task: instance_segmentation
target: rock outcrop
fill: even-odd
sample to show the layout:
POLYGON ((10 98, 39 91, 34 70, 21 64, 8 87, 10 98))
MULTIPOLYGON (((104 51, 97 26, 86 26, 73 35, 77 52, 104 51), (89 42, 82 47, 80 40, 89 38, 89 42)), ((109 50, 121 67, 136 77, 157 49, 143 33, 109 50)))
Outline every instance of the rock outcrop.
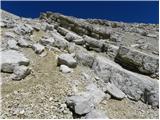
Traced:
POLYGON ((121 64, 123 65, 121 66, 127 67, 127 68, 132 70, 141 72, 142 73, 152 75, 150 74, 155 74, 159 72, 159 61, 158 57, 145 54, 145 53, 138 51, 134 49, 130 49, 126 47, 120 47, 118 51, 118 53, 116 57, 116 61, 121 64))
MULTIPOLYGON (((131 72, 122 68, 122 67, 115 63, 103 57, 97 57, 93 64, 92 68, 99 77, 104 80, 104 83, 112 82, 113 83, 121 90, 130 98, 134 100, 140 100, 142 96, 145 92, 145 88, 146 89, 150 92, 152 91, 156 91, 158 94, 159 90, 158 89, 159 85, 158 81, 142 75, 140 75, 136 73, 131 72)), ((156 100, 159 101, 159 99, 156 100)), ((158 98, 157 96, 156 98, 158 98)))

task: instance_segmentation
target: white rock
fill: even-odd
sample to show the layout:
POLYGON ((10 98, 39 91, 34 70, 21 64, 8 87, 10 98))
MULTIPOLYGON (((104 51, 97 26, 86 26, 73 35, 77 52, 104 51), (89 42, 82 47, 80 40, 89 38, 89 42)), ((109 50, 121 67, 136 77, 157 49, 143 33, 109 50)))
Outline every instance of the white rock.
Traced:
POLYGON ((52 36, 54 38, 55 42, 54 43, 54 47, 56 47, 63 50, 67 48, 68 44, 69 44, 67 40, 64 39, 64 37, 57 33, 53 33, 52 36))
POLYGON ((6 51, 2 51, 0 52, 1 56, 1 71, 6 72, 13 72, 15 65, 29 65, 29 59, 26 58, 21 52, 13 50, 4 50, 6 51))
POLYGON ((41 44, 45 46, 53 46, 55 41, 53 38, 42 38, 40 41, 41 44))
POLYGON ((82 64, 86 66, 92 67, 92 66, 94 59, 95 59, 94 54, 93 54, 89 52, 85 49, 81 47, 77 47, 76 45, 75 51, 74 49, 76 59, 79 64, 82 64))
POLYGON ((99 88, 98 89, 96 85, 92 83, 93 84, 89 84, 86 88, 87 89, 86 93, 90 94, 88 95, 92 97, 92 101, 94 105, 98 104, 104 99, 105 95, 105 93, 101 90, 99 88))
POLYGON ((67 65, 68 67, 75 68, 77 66, 77 62, 76 61, 72 56, 71 54, 61 54, 58 58, 58 65, 67 65))
POLYGON ((22 37, 21 36, 18 40, 18 45, 22 47, 30 47, 31 45, 30 41, 25 39, 22 37))
POLYGON ((77 114, 79 115, 83 115, 89 113, 90 112, 92 108, 90 104, 90 98, 85 98, 82 96, 72 96, 68 98, 66 102, 67 106, 71 109, 77 114))
POLYGON ((12 80, 19 80, 23 79, 28 75, 30 74, 31 70, 31 69, 27 67, 22 65, 23 66, 15 66, 13 73, 12 80))
POLYGON ((82 38, 80 36, 74 33, 70 32, 68 32, 65 37, 65 39, 66 39, 70 42, 74 40, 82 38))
POLYGON ((113 84, 111 83, 107 83, 106 90, 106 91, 114 97, 118 99, 123 99, 125 96, 125 94, 113 84))
POLYGON ((85 43, 84 39, 80 38, 81 39, 77 39, 73 40, 74 43, 78 45, 83 45, 85 43))
POLYGON ((38 43, 34 44, 33 43, 32 49, 36 52, 34 53, 40 54, 44 51, 45 47, 42 45, 38 43))
POLYGON ((69 73, 73 71, 72 69, 65 65, 60 65, 60 71, 63 73, 69 73))
POLYGON ((19 48, 17 45, 17 42, 15 40, 11 39, 12 40, 8 40, 7 45, 8 43, 8 48, 16 50, 20 49, 19 48))

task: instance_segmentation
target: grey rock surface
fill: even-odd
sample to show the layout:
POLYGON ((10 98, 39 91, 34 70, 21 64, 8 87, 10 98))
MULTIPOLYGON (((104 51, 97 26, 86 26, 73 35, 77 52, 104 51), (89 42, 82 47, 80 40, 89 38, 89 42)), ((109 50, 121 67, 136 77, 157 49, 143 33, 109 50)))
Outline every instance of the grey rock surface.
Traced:
POLYGON ((106 87, 106 92, 107 92, 117 99, 123 99, 125 96, 125 94, 118 88, 113 84, 112 83, 108 83, 106 87))
POLYGON ((99 51, 103 51, 104 44, 105 43, 100 41, 85 35, 84 34, 83 38, 89 48, 91 47, 92 48, 99 48, 99 51))
POLYGON ((126 47, 120 47, 116 58, 116 61, 126 67, 134 70, 135 69, 142 73, 147 74, 154 74, 159 71, 159 61, 158 57, 145 54, 145 53, 138 51, 134 49, 130 49, 126 47))
POLYGON ((97 88, 96 84, 90 83, 92 84, 89 84, 86 88, 86 94, 87 94, 92 97, 92 101, 93 103, 91 104, 97 105, 98 104, 104 99, 105 95, 105 94, 101 89, 97 88))
POLYGON ((14 69, 15 66, 18 65, 25 65, 25 66, 29 65, 29 59, 26 58, 21 52, 13 50, 4 50, 6 51, 2 51, 0 52, 1 56, 1 61, 2 59, 1 64, 1 71, 3 72, 7 72, 12 73, 14 69))
POLYGON ((17 46, 17 42, 13 39, 9 39, 11 40, 8 40, 7 45, 8 43, 8 47, 9 49, 18 50, 20 48, 17 46))
POLYGON ((86 115, 85 118, 86 119, 108 119, 108 118, 104 112, 99 110, 95 110, 97 109, 93 110, 86 115))
POLYGON ((41 38, 39 42, 43 45, 46 46, 54 46, 54 44, 55 40, 52 38, 42 38, 42 40, 41 38))
POLYGON ((95 58, 94 56, 95 55, 89 52, 85 49, 81 47, 76 47, 75 45, 74 53, 75 51, 75 55, 77 62, 86 66, 92 67, 93 62, 95 58))
POLYGON ((12 32, 6 32, 5 35, 5 37, 12 38, 16 38, 16 35, 12 32))
POLYGON ((115 63, 103 57, 97 57, 93 64, 92 68, 99 77, 104 80, 105 83, 111 82, 117 86, 118 88, 132 99, 135 100, 140 100, 142 95, 144 94, 144 90, 147 89, 148 91, 152 91, 152 89, 158 92, 158 85, 159 87, 158 81, 145 76, 134 73, 131 72, 122 68, 122 67, 115 63))
POLYGON ((16 28, 14 30, 15 33, 24 35, 27 34, 32 34, 33 30, 32 26, 28 24, 18 24, 16 28))
POLYGON ((58 58, 58 65, 67 65, 68 67, 75 68, 77 66, 77 62, 76 61, 72 56, 71 54, 61 54, 58 58))
POLYGON ((66 104, 67 104, 69 108, 75 112, 76 114, 80 115, 84 115, 90 112, 92 108, 90 104, 90 98, 86 98, 82 96, 72 96, 68 98, 67 99, 66 104))
POLYGON ((21 36, 18 40, 18 43, 17 44, 21 47, 31 47, 31 43, 32 45, 31 40, 26 39, 22 37, 21 36))
POLYGON ((58 48, 63 50, 67 48, 68 42, 64 39, 65 38, 60 35, 61 34, 54 33, 53 32, 52 36, 55 41, 54 44, 54 46, 58 48))
POLYGON ((40 54, 44 51, 45 47, 42 45, 38 43, 37 44, 33 44, 32 47, 32 49, 36 52, 34 53, 40 54))
POLYGON ((31 69, 25 66, 21 65, 22 66, 16 66, 14 69, 13 73, 12 80, 19 80, 23 79, 28 75, 30 74, 31 70, 31 69))
POLYGON ((83 19, 51 12, 41 13, 40 18, 29 18, 19 17, 3 10, 0 10, 2 19, 0 20, 1 32, 1 46, 0 50, 1 58, 1 78, 0 82, 2 94, 1 105, 1 119, 29 119, 33 118, 40 119, 72 119, 76 118, 81 119, 97 119, 101 118, 122 119, 159 119, 159 70, 159 58, 158 60, 159 52, 158 38, 159 36, 159 24, 128 23, 97 19, 83 19), (63 54, 67 55, 67 57, 62 58, 60 62, 59 57, 63 54), (37 46, 32 50, 32 46, 37 44, 44 47, 37 46), (36 56, 35 52, 36 48, 40 54, 36 56), (41 48, 45 48, 43 53, 41 48), (57 61, 58 62, 59 67, 57 67, 57 61))
POLYGON ((72 69, 65 65, 60 65, 60 71, 63 73, 69 73, 73 71, 72 69))
POLYGON ((70 32, 69 32, 65 35, 65 39, 69 41, 70 42, 77 39, 81 39, 81 37, 74 33, 70 32))

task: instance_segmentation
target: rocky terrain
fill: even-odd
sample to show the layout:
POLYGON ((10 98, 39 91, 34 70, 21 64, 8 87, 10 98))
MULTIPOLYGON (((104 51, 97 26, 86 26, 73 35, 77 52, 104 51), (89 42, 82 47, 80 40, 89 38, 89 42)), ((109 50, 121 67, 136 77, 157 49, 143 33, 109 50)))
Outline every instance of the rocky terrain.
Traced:
POLYGON ((14 15, 5 11, 1 10, 2 17, 0 22, 1 30, 1 47, 0 51, 1 57, 1 99, 1 118, 16 118, 63 119, 61 118, 69 119, 80 118, 78 119, 98 118, 113 119, 111 118, 123 119, 121 118, 128 119, 130 118, 135 119, 143 118, 148 119, 159 119, 159 33, 159 27, 155 24, 132 23, 115 22, 106 20, 94 19, 82 19, 51 12, 42 13, 38 19, 25 18, 14 15))

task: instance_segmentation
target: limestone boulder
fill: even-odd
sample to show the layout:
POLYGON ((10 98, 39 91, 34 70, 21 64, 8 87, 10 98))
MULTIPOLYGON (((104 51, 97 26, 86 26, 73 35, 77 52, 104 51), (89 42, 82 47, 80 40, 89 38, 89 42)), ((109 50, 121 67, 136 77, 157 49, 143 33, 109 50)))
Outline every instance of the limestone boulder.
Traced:
POLYGON ((14 69, 12 77, 12 80, 19 80, 23 79, 30 74, 31 70, 31 69, 23 65, 19 66, 16 66, 14 69))
POLYGON ((68 73, 73 72, 73 70, 67 66, 65 65, 60 65, 60 71, 63 73, 68 73))
POLYGON ((74 68, 77 66, 77 61, 73 58, 71 54, 61 54, 58 58, 58 65, 65 65, 69 67, 74 68))
POLYGON ((14 50, 5 50, 0 52, 1 56, 1 71, 4 72, 12 73, 16 65, 25 65, 25 66, 29 65, 29 59, 24 56, 21 52, 14 50))
POLYGON ((38 43, 35 44, 34 45, 33 43, 32 48, 35 52, 35 53, 40 54, 44 51, 45 47, 42 45, 38 43))

